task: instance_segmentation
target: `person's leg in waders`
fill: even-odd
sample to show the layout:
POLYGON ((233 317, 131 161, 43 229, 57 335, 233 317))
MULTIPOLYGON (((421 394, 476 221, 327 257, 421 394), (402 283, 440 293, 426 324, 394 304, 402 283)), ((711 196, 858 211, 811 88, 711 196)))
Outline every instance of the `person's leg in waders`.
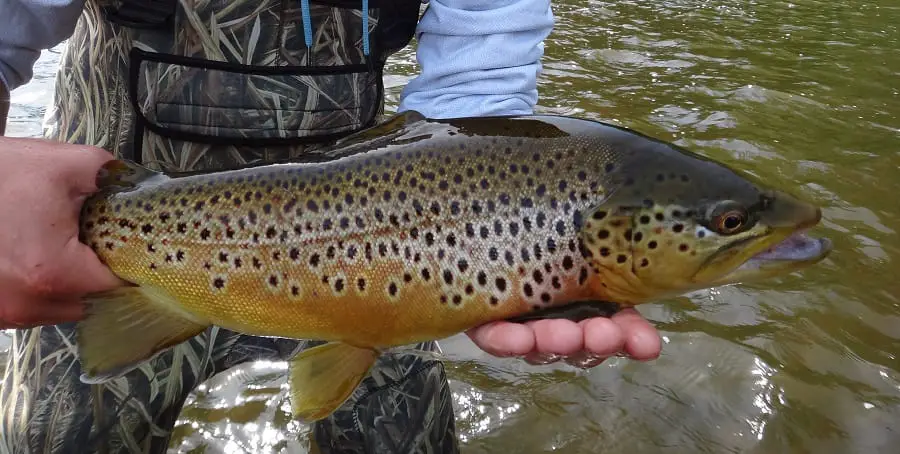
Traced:
MULTIPOLYGON (((152 87, 160 91, 137 96, 158 95, 156 115, 183 115, 160 120, 183 127, 194 126, 196 132, 240 130, 271 131, 268 114, 276 113, 288 134, 310 123, 310 129, 331 127, 337 135, 349 133, 343 113, 359 116, 350 124, 369 125, 382 109, 380 71, 367 78, 348 71, 302 86, 312 75, 274 80, 277 74, 249 75, 242 71, 207 69, 187 79, 178 79, 182 71, 165 71, 176 63, 134 62, 130 48, 140 41, 140 49, 206 61, 222 58, 219 52, 242 51, 253 36, 256 54, 250 57, 257 65, 272 64, 267 53, 276 53, 292 67, 309 65, 307 51, 319 49, 316 64, 339 67, 358 53, 359 38, 340 40, 341 36, 363 29, 358 10, 313 5, 311 19, 318 27, 313 39, 332 40, 304 46, 306 31, 295 28, 302 22, 299 1, 287 9, 277 0, 245 2, 210 2, 203 10, 185 11, 180 5, 174 18, 178 37, 152 29, 130 29, 111 22, 98 1, 90 0, 62 58, 53 108, 48 117, 49 139, 102 146, 119 156, 137 158, 146 165, 171 170, 211 170, 284 157, 303 157, 304 147, 264 147, 203 144, 136 131, 129 79, 136 67, 137 77, 157 79, 138 88, 152 87), (283 90, 277 99, 306 99, 299 109, 266 112, 263 105, 246 112, 227 108, 252 104, 228 99, 273 80, 270 90, 283 90), (213 36, 204 28, 214 15, 227 31, 213 36), (248 37, 209 48, 194 44, 234 36, 248 37), (290 117, 291 112, 311 109, 308 119, 290 117), (221 90, 223 79, 244 90, 221 90), (317 113, 315 104, 335 101, 344 105, 324 106, 317 113), (246 18, 257 14, 263 26, 246 18), (209 118, 221 122, 210 129, 209 118), (197 84, 189 91, 183 83, 197 84)), ((0 394, 0 451, 18 453, 166 452, 172 429, 190 392, 211 376, 251 360, 286 360, 308 346, 306 342, 248 336, 215 327, 163 353, 120 378, 97 385, 83 384, 72 324, 15 331, 0 394)), ((457 448, 450 394, 441 363, 409 354, 383 356, 348 402, 328 419, 315 423, 313 441, 320 453, 453 453, 457 448)), ((373 47, 382 49, 377 65, 398 47, 375 41, 373 47)), ((418 2, 413 2, 412 26, 418 14, 418 2)), ((433 351, 437 344, 429 343, 419 347, 433 351)))

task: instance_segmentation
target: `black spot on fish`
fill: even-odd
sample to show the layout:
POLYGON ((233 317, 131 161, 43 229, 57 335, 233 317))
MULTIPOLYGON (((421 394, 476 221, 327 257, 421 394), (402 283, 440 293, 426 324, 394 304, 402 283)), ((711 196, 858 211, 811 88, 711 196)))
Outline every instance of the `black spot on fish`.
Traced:
POLYGON ((528 263, 530 260, 530 253, 526 247, 522 247, 520 251, 521 258, 523 262, 528 263))
POLYGON ((450 206, 450 210, 452 215, 457 215, 461 212, 459 202, 455 201, 451 201, 450 206))
POLYGON ((501 292, 502 292, 506 291, 507 283, 505 279, 501 277, 499 277, 495 279, 495 285, 497 289, 501 292))
POLYGON ((457 264, 460 272, 466 272, 469 267, 468 262, 464 259, 459 259, 457 264))
POLYGON ((609 238, 610 234, 610 232, 609 231, 605 229, 601 229, 598 233, 598 239, 605 239, 609 238))
POLYGON ((579 285, 583 285, 586 281, 588 277, 588 272, 587 268, 583 267, 581 267, 579 273, 578 283, 579 285))
POLYGON ((215 278, 213 282, 214 287, 217 289, 221 289, 223 288, 225 283, 224 279, 220 278, 215 278))
POLYGON ((475 232, 474 227, 471 223, 466 223, 465 228, 466 235, 467 237, 472 238, 475 236, 475 232))
POLYGON ((657 243, 655 240, 651 240, 648 244, 648 248, 650 249, 654 249, 657 247, 657 243))
POLYGON ((445 283, 449 285, 452 284, 453 280, 453 276, 451 271, 449 270, 444 270, 442 276, 445 283))

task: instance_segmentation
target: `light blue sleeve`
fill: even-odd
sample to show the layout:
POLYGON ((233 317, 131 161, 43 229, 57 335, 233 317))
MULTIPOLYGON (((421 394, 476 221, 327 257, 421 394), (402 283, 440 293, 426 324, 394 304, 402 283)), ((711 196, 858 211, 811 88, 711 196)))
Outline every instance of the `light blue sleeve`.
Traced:
POLYGON ((33 67, 42 50, 55 46, 70 36, 83 9, 85 0, 0 0, 0 80, 10 91, 30 81, 33 75, 33 67))
POLYGON ((543 41, 552 31, 554 20, 549 0, 431 0, 417 28, 417 58, 422 72, 407 84, 401 94, 400 111, 415 110, 430 118, 445 118, 469 116, 532 114, 538 98, 537 82, 544 50, 543 41))

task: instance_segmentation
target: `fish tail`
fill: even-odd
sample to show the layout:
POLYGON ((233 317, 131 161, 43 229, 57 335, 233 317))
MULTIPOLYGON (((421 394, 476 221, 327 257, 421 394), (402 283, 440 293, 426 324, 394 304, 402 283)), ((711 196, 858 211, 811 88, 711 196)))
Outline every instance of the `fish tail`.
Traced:
POLYGON ((77 344, 83 372, 81 380, 86 383, 98 383, 128 372, 167 348, 187 340, 203 331, 210 323, 202 321, 178 308, 178 302, 164 291, 142 286, 131 286, 91 295, 86 300, 87 306, 85 318, 76 325, 77 344))
POLYGON ((381 353, 373 349, 355 347, 344 343, 332 342, 303 351, 289 361, 292 411, 295 417, 306 422, 315 421, 327 417, 344 403, 358 386, 381 353))

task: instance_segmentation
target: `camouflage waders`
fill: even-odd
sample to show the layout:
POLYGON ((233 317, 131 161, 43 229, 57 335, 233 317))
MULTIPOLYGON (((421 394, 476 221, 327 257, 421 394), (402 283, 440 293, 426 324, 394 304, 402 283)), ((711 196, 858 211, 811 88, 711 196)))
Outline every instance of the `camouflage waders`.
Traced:
MULTIPOLYGON (((418 18, 419 0, 371 1, 365 23, 358 0, 310 0, 308 18, 302 15, 304 0, 128 0, 124 4, 89 0, 61 61, 53 105, 48 117, 46 137, 66 142, 95 145, 154 168, 169 170, 214 170, 288 157, 300 158, 322 144, 372 124, 381 116, 382 102, 381 70, 388 55, 409 44, 418 18)), ((0 395, 3 414, 0 449, 10 453, 166 452, 171 432, 188 394, 209 377, 245 362, 265 359, 284 360, 307 346, 306 342, 246 336, 215 327, 162 354, 126 376, 94 387, 81 383, 71 324, 16 331, 0 395)), ((384 356, 347 404, 330 418, 314 425, 314 442, 321 453, 457 452, 457 443, 449 389, 441 363, 414 355, 384 356)), ((437 344, 429 343, 418 347, 433 350, 437 344)))

